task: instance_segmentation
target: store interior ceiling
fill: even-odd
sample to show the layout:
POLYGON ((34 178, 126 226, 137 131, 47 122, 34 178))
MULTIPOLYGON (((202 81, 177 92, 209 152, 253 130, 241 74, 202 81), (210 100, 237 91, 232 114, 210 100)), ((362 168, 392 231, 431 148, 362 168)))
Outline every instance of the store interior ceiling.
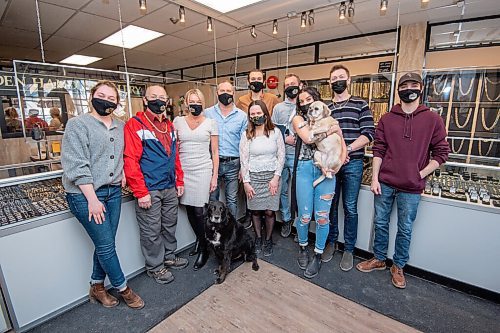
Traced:
MULTIPOLYGON (((380 11, 381 0, 354 0, 355 14, 352 18, 339 20, 340 1, 314 0, 265 0, 225 13, 220 12, 194 1, 182 0, 175 1, 157 0, 147 0, 147 9, 140 11, 138 0, 38 0, 44 51, 47 62, 56 63, 74 54, 98 57, 103 59, 88 65, 93 68, 114 69, 123 64, 123 55, 121 47, 106 45, 98 42, 120 30, 118 1, 120 5, 123 27, 133 25, 162 33, 161 37, 126 51, 127 66, 158 71, 167 71, 214 61, 214 52, 219 61, 252 54, 285 48, 287 44, 287 29, 289 33, 289 46, 293 46, 397 28, 399 8, 399 25, 421 22, 432 23, 487 16, 500 13, 500 0, 430 0, 426 3, 421 0, 389 0, 387 10, 380 11), (314 9, 314 23, 301 28, 301 13, 314 9), (185 23, 175 22, 179 17, 180 5, 185 8, 185 23), (207 32, 207 16, 213 19, 213 32, 207 32), (273 35, 273 22, 277 18, 278 33, 273 35), (251 25, 255 25, 255 36, 251 35, 251 25), (286 17, 294 12, 298 15, 291 18, 286 17)), ((7 61, 14 59, 40 61, 41 57, 35 0, 0 0, 0 59, 7 61)), ((496 26, 475 29, 474 22, 469 22, 467 26, 457 24, 442 26, 432 38, 431 44, 437 45, 454 43, 461 39, 488 40, 492 38, 500 41, 500 27, 496 26)), ((381 38, 366 36, 362 42, 345 43, 341 46, 347 54, 356 54, 360 48, 369 50, 371 45, 380 50, 389 45, 389 50, 394 48, 394 37, 381 38)))

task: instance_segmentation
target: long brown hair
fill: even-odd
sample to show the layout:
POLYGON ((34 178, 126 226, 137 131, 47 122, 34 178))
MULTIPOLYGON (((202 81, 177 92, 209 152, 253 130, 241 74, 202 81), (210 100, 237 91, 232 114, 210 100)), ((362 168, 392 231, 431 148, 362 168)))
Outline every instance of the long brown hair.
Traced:
POLYGON ((255 105, 260 106, 266 118, 266 120, 264 128, 264 134, 268 137, 269 137, 270 131, 274 129, 275 127, 271 120, 271 117, 267 107, 265 103, 260 100, 256 100, 252 102, 251 102, 249 106, 247 111, 248 117, 248 126, 246 132, 246 136, 248 140, 253 140, 251 139, 255 138, 256 133, 256 129, 254 124, 253 123, 250 119, 250 108, 255 105))

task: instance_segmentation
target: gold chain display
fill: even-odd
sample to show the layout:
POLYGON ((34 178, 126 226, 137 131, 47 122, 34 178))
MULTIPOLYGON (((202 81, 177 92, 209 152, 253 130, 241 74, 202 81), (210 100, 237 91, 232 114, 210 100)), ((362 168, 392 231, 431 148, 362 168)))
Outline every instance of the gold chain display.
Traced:
POLYGON ((378 123, 380 119, 387 111, 388 107, 387 103, 373 103, 372 108, 371 106, 373 115, 374 123, 378 123))
POLYGON ((440 92, 437 92, 436 85, 436 80, 434 80, 432 81, 433 91, 435 96, 441 96, 446 88, 448 80, 448 76, 446 76, 444 83, 440 92))
POLYGON ((494 141, 492 140, 484 140, 480 139, 482 140, 478 140, 478 151, 480 156, 488 156, 491 151, 492 147, 493 147, 494 141), (487 151, 485 155, 482 154, 482 142, 487 142, 490 141, 490 144, 487 151))
POLYGON ((495 127, 499 120, 500 116, 500 109, 497 110, 497 114, 495 120, 491 126, 487 126, 486 123, 484 107, 482 108, 481 109, 481 119, 483 128, 487 131, 490 131, 495 128, 495 127))
POLYGON ((493 85, 495 86, 499 84, 500 82, 494 82, 490 80, 486 75, 485 78, 485 85, 484 83, 485 89, 485 95, 488 101, 492 102, 496 102, 499 98, 500 100, 500 92, 497 97, 493 99, 489 96, 488 89, 488 83, 493 85))
POLYGON ((350 88, 351 95, 360 97, 364 99, 368 99, 369 97, 369 89, 370 83, 368 82, 352 82, 350 88))
POLYGON ((464 93, 462 89, 462 79, 460 76, 458 80, 459 89, 461 96, 468 96, 470 93, 472 91, 475 79, 474 77, 471 78, 469 87, 468 88, 466 92, 464 93))
POLYGON ((457 127, 457 128, 462 129, 466 127, 469 122, 471 116, 473 112, 472 113, 473 108, 468 108, 467 118, 466 119, 464 123, 465 124, 460 124, 458 115, 459 111, 458 113, 459 108, 455 106, 455 110, 454 114, 455 118, 455 123, 457 127))
POLYGON ((373 86, 372 97, 372 98, 379 99, 383 99, 388 98, 389 93, 390 89, 390 83, 388 82, 383 82, 377 81, 379 82, 374 82, 373 86))
POLYGON ((454 138, 452 138, 451 141, 452 141, 451 144, 451 148, 453 153, 458 155, 461 150, 464 144, 465 140, 466 139, 462 139, 459 147, 458 150, 455 150, 454 138))

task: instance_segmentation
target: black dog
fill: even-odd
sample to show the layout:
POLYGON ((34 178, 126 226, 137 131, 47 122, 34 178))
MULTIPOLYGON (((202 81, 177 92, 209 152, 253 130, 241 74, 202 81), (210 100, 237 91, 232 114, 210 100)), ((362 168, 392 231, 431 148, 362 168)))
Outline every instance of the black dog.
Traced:
POLYGON ((224 281, 230 269, 231 261, 243 255, 244 260, 252 263, 252 269, 256 272, 259 268, 255 251, 255 246, 252 238, 248 231, 230 214, 224 203, 217 201, 213 201, 206 206, 207 210, 205 230, 207 240, 212 244, 215 254, 219 263, 219 267, 216 273, 218 276, 216 283, 220 284, 224 281))

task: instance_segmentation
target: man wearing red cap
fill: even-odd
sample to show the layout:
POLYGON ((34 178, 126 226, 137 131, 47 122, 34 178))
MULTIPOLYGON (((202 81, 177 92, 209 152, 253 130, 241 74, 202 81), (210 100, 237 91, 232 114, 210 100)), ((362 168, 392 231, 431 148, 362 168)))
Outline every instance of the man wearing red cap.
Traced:
POLYGON ((409 258, 409 252, 413 222, 415 221, 421 194, 425 186, 425 178, 447 160, 449 152, 449 146, 446 140, 446 132, 444 124, 440 116, 430 111, 428 107, 420 104, 420 98, 423 86, 421 76, 416 73, 407 73, 400 78, 398 86, 398 94, 401 100, 401 104, 394 105, 390 113, 385 114, 380 120, 376 130, 373 151, 373 175, 371 189, 375 195, 374 200, 375 215, 374 219, 375 229, 375 236, 373 248, 374 258, 360 263, 355 267, 362 272, 370 272, 374 270, 384 270, 386 266, 385 262, 388 246, 390 217, 394 201, 397 203, 398 215, 398 224, 393 261, 391 272, 393 285, 398 288, 406 288, 406 281, 402 270, 409 258))

